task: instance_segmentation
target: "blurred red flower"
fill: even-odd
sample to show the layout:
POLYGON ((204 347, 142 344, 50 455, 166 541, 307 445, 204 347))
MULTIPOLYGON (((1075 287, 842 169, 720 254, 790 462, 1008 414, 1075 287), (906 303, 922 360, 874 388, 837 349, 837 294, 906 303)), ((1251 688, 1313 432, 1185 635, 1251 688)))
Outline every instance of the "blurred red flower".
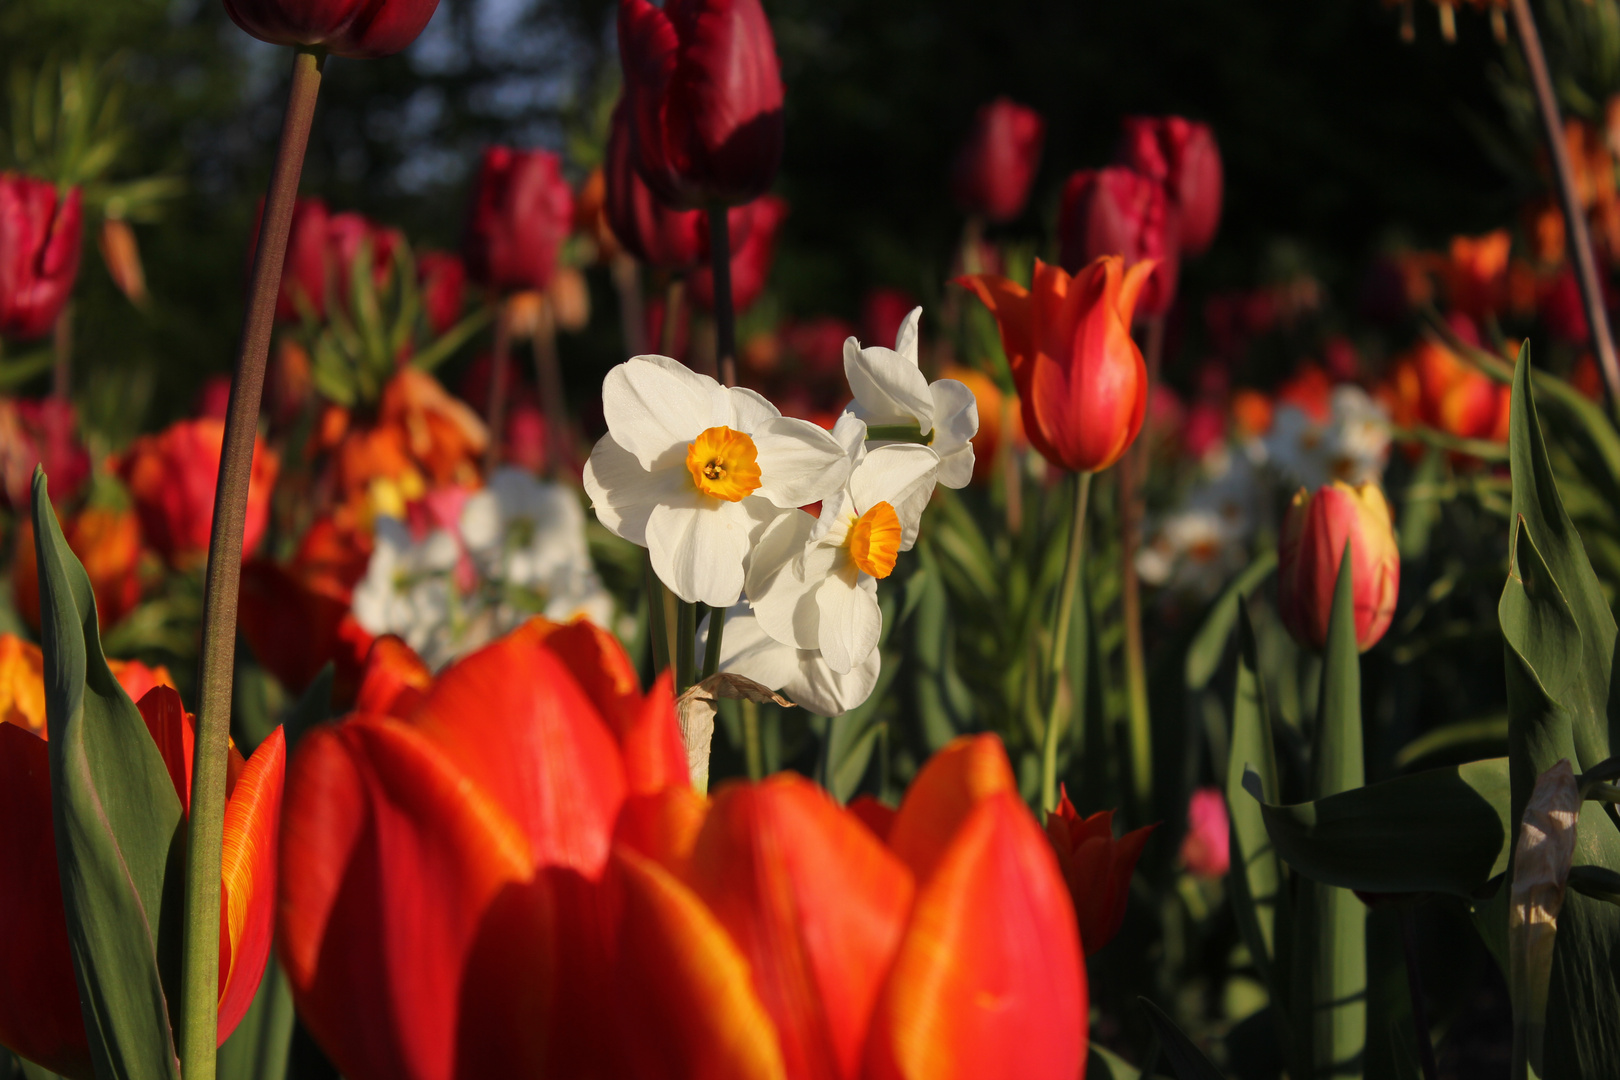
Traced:
POLYGON ((1137 312, 1147 316, 1166 314, 1174 301, 1179 265, 1176 212, 1162 184, 1150 176, 1120 165, 1098 170, 1082 170, 1071 175, 1064 188, 1058 223, 1061 265, 1072 274, 1104 255, 1121 255, 1127 268, 1148 258, 1155 261, 1154 269, 1137 302, 1137 312))
POLYGON ((55 183, 11 172, 0 172, 0 336, 23 340, 37 338, 49 333, 72 291, 80 262, 83 224, 80 191, 76 186, 60 197, 55 183))
MULTIPOLYGON (((206 558, 211 532, 215 490, 224 435, 224 421, 211 418, 178 421, 160 433, 140 437, 121 458, 118 471, 131 491, 145 541, 175 569, 199 565, 206 558)), ((277 455, 256 435, 243 542, 243 558, 250 556, 268 525, 270 495, 280 466, 277 455)))
POLYGON ((545 290, 555 272, 560 249, 573 227, 573 194, 562 174, 559 156, 544 150, 517 150, 501 145, 485 148, 464 240, 464 257, 469 278, 494 291, 545 290))
POLYGON ((417 259, 418 282, 429 328, 434 336, 443 336, 460 320, 465 298, 466 268, 461 258, 453 253, 441 251, 424 251, 417 259))
POLYGON ((1011 221, 1023 212, 1039 163, 1044 139, 1045 121, 1039 113, 1002 96, 978 109, 973 128, 957 156, 951 174, 951 190, 956 201, 965 210, 994 222, 1011 221))
POLYGON ((705 248, 708 225, 705 211, 674 209, 660 200, 644 182, 636 169, 626 104, 622 99, 614 110, 606 154, 605 177, 606 184, 605 207, 607 220, 618 243, 632 255, 654 269, 681 272, 697 265, 705 248))
POLYGON ((400 52, 420 35, 436 10, 439 0, 225 0, 226 13, 245 32, 271 44, 319 46, 335 55, 370 59, 400 52))
MULTIPOLYGON (((788 204, 784 198, 767 195, 728 212, 729 234, 732 240, 731 281, 735 310, 743 311, 763 293, 774 258, 776 235, 788 214, 788 204)), ((712 309, 714 301, 714 284, 712 268, 707 264, 708 246, 706 241, 703 246, 704 264, 688 275, 689 291, 693 301, 706 309, 712 309)))
POLYGON ((1191 257, 1203 253, 1211 245, 1219 224, 1223 198, 1223 170, 1218 148, 1210 126, 1177 116, 1133 117, 1125 119, 1122 159, 1133 168, 1163 183, 1176 210, 1178 249, 1191 257))

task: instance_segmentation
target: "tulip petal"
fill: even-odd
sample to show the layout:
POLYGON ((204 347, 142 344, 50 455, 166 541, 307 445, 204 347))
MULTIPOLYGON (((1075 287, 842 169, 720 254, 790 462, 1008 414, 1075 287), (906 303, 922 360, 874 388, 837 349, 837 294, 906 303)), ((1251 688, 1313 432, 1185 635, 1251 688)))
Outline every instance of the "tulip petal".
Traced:
POLYGON ((380 636, 374 641, 365 661, 355 705, 355 712, 392 716, 403 720, 415 711, 432 685, 432 673, 423 660, 398 635, 380 636))
MULTIPOLYGON (((971 289, 997 319, 1006 356, 1016 375, 1019 369, 1034 354, 1033 321, 1033 304, 1031 292, 1016 283, 996 275, 982 274, 956 279, 956 283, 971 289)), ((1037 261, 1037 275, 1041 265, 1037 261)))
POLYGON ((538 863, 569 865, 591 876, 606 862, 614 822, 625 793, 625 776, 619 750, 608 727, 558 656, 522 632, 502 638, 445 669, 411 723, 525 832, 538 863))
POLYGON ((741 949, 751 969, 754 987, 775 1025, 788 1074, 796 1078, 856 1078, 872 1011, 905 929, 913 892, 912 874, 858 821, 807 780, 784 774, 757 785, 729 785, 718 794, 694 849, 688 881, 741 949))
POLYGON ((992 734, 959 737, 929 759, 915 778, 896 817, 889 838, 890 848, 916 873, 919 882, 925 882, 963 824, 981 801, 1003 792, 1017 793, 1017 786, 1000 739, 992 734))
POLYGON ((218 1038, 221 1045, 247 1012, 256 993, 271 946, 276 894, 276 853, 285 775, 286 747, 283 729, 279 726, 253 751, 230 794, 225 811, 221 873, 220 997, 218 1019, 218 1038))
POLYGON ((877 1080, 1074 1080, 1084 1067, 1087 1005, 1086 978, 1068 897, 1046 840, 1015 793, 1004 791, 979 802, 939 860, 934 875, 918 892, 910 926, 875 1016, 867 1055, 868 1077, 877 1080))
POLYGON ((149 691, 136 705, 162 757, 180 802, 183 815, 189 815, 189 796, 194 754, 194 721, 189 721, 178 692, 167 686, 158 686, 149 691))
POLYGON ((709 802, 689 787, 670 787, 653 794, 635 795, 627 799, 617 822, 613 841, 656 862, 680 878, 685 878, 692 851, 709 810, 709 802))

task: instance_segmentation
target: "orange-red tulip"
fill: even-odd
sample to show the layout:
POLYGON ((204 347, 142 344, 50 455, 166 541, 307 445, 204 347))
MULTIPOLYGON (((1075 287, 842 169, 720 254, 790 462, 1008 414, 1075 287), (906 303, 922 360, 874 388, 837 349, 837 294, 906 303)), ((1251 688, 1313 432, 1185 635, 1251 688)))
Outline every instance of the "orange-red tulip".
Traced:
POLYGON ((1079 815, 1064 790, 1057 810, 1047 814, 1046 833, 1055 852, 1074 903, 1082 946, 1089 957, 1113 939, 1124 921, 1132 874, 1145 843, 1156 825, 1143 826, 1116 839, 1113 834, 1113 811, 1103 811, 1084 817, 1079 815))
MULTIPOLYGON (((145 540, 176 568, 196 565, 206 558, 211 532, 215 490, 224 435, 224 422, 216 418, 179 421, 160 433, 140 437, 123 457, 120 473, 131 490, 145 540)), ((255 438, 243 543, 244 558, 253 551, 268 525, 270 495, 280 466, 276 453, 255 438)))
POLYGON ((1115 463, 1136 438, 1146 413, 1147 373, 1141 353, 1130 335, 1132 315, 1139 295, 1155 264, 1150 258, 1136 263, 1127 271, 1120 256, 1098 258, 1074 276, 1036 260, 1031 290, 1006 279, 983 274, 958 280, 973 290, 997 317, 1002 340, 1020 396, 1025 430, 1032 445, 1053 464, 1075 471, 1099 471, 1115 463))
MULTIPOLYGON (((46 717, 43 678, 43 654, 40 647, 13 634, 0 634, 0 723, 15 724, 44 738, 46 729, 46 717)), ((139 701, 155 686, 174 687, 173 679, 165 666, 149 667, 140 661, 108 659, 109 669, 133 702, 139 701)))
MULTIPOLYGON (((141 587, 137 566, 141 549, 140 529, 134 513, 92 506, 86 508, 65 523, 64 532, 68 545, 82 563, 94 592, 99 627, 104 631, 118 622, 139 603, 141 587)), ((18 611, 31 628, 40 627, 40 599, 32 519, 24 517, 19 524, 12 571, 13 595, 18 611)))
MULTIPOLYGON (((75 1080, 89 1080, 93 1075, 69 946, 53 835, 48 747, 44 737, 14 723, 0 723, 0 811, 7 825, 0 833, 0 952, 6 956, 7 977, 0 981, 0 1042, 21 1056, 75 1080)), ((276 834, 283 792, 285 741, 278 727, 245 762, 233 745, 229 750, 221 887, 218 1043, 223 1043, 249 1009, 269 955, 274 910, 276 834)), ((141 697, 137 707, 165 763, 183 810, 188 808, 196 717, 185 712, 177 692, 170 686, 156 686, 141 697)))
POLYGON ((1346 542, 1352 542, 1352 587, 1358 648, 1364 653, 1380 640, 1392 621, 1398 593, 1400 561, 1389 504, 1380 488, 1368 481, 1354 487, 1339 480, 1311 494, 1302 488, 1293 499, 1284 522, 1278 553, 1278 607, 1285 625, 1300 643, 1319 650, 1326 644, 1332 607, 1346 542))

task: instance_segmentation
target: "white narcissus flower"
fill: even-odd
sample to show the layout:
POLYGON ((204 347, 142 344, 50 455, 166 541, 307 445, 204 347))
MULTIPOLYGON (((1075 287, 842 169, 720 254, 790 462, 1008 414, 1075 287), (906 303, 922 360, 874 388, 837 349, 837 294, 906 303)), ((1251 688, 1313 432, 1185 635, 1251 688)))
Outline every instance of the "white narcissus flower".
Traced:
MULTIPOLYGON (((858 460, 844 487, 823 501, 819 519, 804 513, 788 513, 773 521, 760 537, 748 569, 747 594, 762 628, 777 641, 801 650, 818 650, 833 672, 847 675, 874 653, 883 627, 875 583, 892 572, 899 552, 910 549, 916 540, 921 514, 937 477, 938 459, 926 446, 900 443, 865 451, 855 448, 850 455, 858 460)), ((847 434, 850 424, 839 425, 847 434)))
POLYGON ((584 483, 600 522, 618 536, 648 548, 654 573, 682 600, 727 608, 738 600, 744 584, 744 563, 757 530, 781 511, 823 500, 840 489, 851 468, 846 453, 827 431, 806 421, 785 417, 760 395, 746 389, 728 388, 666 356, 639 356, 615 367, 603 382, 603 408, 609 431, 596 445, 584 472, 584 483))
POLYGON ((868 699, 876 684, 881 668, 881 651, 874 648, 865 659, 845 674, 833 671, 818 651, 797 649, 768 635, 746 603, 733 608, 726 617, 721 645, 720 670, 744 676, 773 690, 781 691, 798 706, 822 715, 835 716, 857 707, 868 699))
MULTIPOLYGON (((893 350, 877 346, 862 348, 855 337, 847 338, 844 348, 844 369, 855 400, 850 410, 870 427, 915 427, 940 459, 937 482, 951 488, 964 488, 972 478, 975 455, 971 441, 980 425, 973 391, 957 380, 941 379, 930 384, 919 368, 918 327, 922 309, 918 306, 904 318, 893 350)), ((880 433, 873 434, 874 445, 885 445, 880 433)))

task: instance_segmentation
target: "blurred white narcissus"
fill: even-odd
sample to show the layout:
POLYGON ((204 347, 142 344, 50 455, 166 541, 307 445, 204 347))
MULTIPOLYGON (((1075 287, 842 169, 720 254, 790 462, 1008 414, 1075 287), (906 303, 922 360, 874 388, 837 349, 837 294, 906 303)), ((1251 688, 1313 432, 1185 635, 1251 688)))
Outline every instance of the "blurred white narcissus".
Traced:
MULTIPOLYGON (((916 427, 939 457, 938 483, 951 488, 963 488, 971 481, 975 462, 972 440, 979 428, 977 402, 970 388, 955 379, 940 379, 930 384, 919 368, 918 329, 922 308, 916 306, 902 321, 893 350, 874 345, 863 349, 855 337, 847 338, 844 347, 844 368, 854 399, 849 411, 871 427, 916 427)), ((873 447, 885 445, 885 440, 873 437, 873 447)))
POLYGON ((583 481, 601 524, 620 537, 648 548, 654 573, 682 600, 728 608, 741 597, 745 563, 755 534, 782 510, 817 502, 839 490, 849 473, 849 458, 828 432, 806 421, 784 417, 764 398, 750 390, 726 387, 665 356, 640 356, 614 367, 603 382, 603 407, 609 430, 593 449, 583 481))

